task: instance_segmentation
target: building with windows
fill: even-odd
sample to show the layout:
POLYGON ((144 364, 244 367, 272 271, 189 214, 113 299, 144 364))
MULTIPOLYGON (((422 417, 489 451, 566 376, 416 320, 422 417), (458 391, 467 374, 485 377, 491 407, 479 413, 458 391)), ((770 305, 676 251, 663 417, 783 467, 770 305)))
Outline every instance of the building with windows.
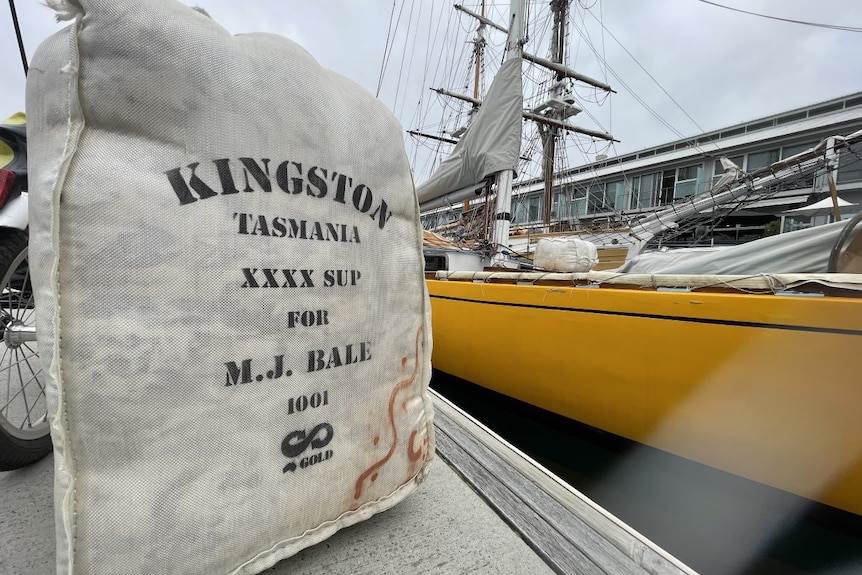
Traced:
MULTIPOLYGON (((626 225, 636 218, 686 197, 708 190, 724 174, 720 158, 727 157, 747 173, 810 148, 829 136, 846 135, 862 129, 862 92, 702 134, 696 137, 672 142, 617 157, 600 158, 595 162, 561 172, 556 176, 552 204, 552 231, 607 229, 626 225)), ((759 238, 765 234, 828 223, 833 218, 831 209, 791 211, 812 204, 830 195, 825 176, 814 174, 784 184, 767 199, 751 203, 723 218, 717 226, 711 228, 708 240, 714 243, 737 243, 759 238)), ((849 217, 858 210, 862 197, 862 149, 850 149, 840 154, 836 177, 839 196, 849 204, 842 208, 842 217, 849 217)), ((523 182, 513 191, 513 228, 531 229, 542 226, 544 194, 542 181, 523 182)), ((430 226, 442 224, 441 216, 453 221, 458 214, 427 214, 424 219, 430 226)), ((681 243, 691 244, 696 237, 680 237, 681 243)))

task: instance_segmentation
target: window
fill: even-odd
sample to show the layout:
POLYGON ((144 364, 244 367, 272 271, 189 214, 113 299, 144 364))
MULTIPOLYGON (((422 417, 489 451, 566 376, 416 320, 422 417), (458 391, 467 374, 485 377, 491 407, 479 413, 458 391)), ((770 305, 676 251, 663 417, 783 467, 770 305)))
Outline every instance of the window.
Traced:
POLYGON ((702 174, 703 164, 679 168, 678 179, 680 181, 690 180, 695 179, 702 174))
POLYGON ((782 233, 784 233, 812 227, 813 225, 811 216, 803 215, 795 215, 784 217, 782 233))
POLYGON ((587 190, 584 188, 576 188, 572 196, 571 209, 571 214, 573 217, 584 216, 587 212, 587 190))
POLYGON ((812 182, 812 186, 818 189, 826 189, 828 185, 827 178, 827 171, 824 169, 817 169, 811 177, 812 182))
POLYGON ((541 221, 543 215, 542 211, 543 197, 540 193, 528 196, 519 196, 516 201, 513 213, 513 223, 517 224, 521 224, 541 221))
POLYGON ((522 224, 527 222, 527 208, 525 199, 521 197, 517 197, 513 202, 512 223, 517 224, 522 224))
POLYGON ((774 149, 748 155, 748 165, 746 169, 750 172, 767 166, 779 160, 779 149, 774 149))
POLYGON ((570 214, 569 209, 569 203, 570 193, 567 191, 558 191, 554 191, 552 205, 552 219, 555 221, 563 221, 568 219, 570 214))
POLYGON ((813 147, 817 142, 812 142, 810 143, 800 144, 789 146, 783 146, 781 150, 781 159, 784 159, 790 157, 806 150, 813 147))
POLYGON ((838 164, 837 182, 841 183, 848 182, 855 182, 862 181, 862 146, 856 146, 856 148, 851 147, 847 150, 842 150, 839 157, 838 164))
POLYGON ((762 122, 758 123, 747 126, 746 131, 749 132, 760 130, 770 127, 774 126, 774 120, 769 120, 762 122))
POLYGON ((820 107, 809 110, 809 117, 826 113, 839 110, 843 108, 845 102, 837 102, 832 104, 828 104, 820 107))
POLYGON ((543 216, 542 212, 543 198, 542 196, 533 196, 528 199, 528 217, 531 222, 539 221, 543 216))
POLYGON ((660 177, 660 173, 654 173, 640 176, 637 176, 632 179, 632 192, 630 208, 633 209, 648 208, 653 206, 658 192, 660 177))
POLYGON ((776 120, 776 123, 780 125, 792 122, 803 119, 807 117, 807 111, 804 111, 786 116, 781 117, 776 120))
MULTIPOLYGON (((814 174, 808 174, 786 182, 783 186, 786 189, 798 189, 811 188, 814 183, 814 174)), ((808 143, 800 144, 789 146, 783 146, 781 150, 781 160, 790 157, 806 150, 816 145, 816 142, 810 142, 808 143)))
POLYGON ((622 210, 626 209, 626 201, 624 181, 622 180, 606 183, 605 195, 607 200, 611 205, 614 210, 622 210))
POLYGON ((611 210, 606 193, 606 189, 604 184, 594 184, 589 187, 588 202, 588 213, 597 213, 606 212, 611 210))
POLYGON ((855 216, 860 210, 858 205, 854 206, 846 206, 840 209, 841 217, 842 221, 848 220, 855 216))
POLYGON ((659 194, 659 205, 666 205, 672 203, 675 191, 676 173, 676 169, 672 170, 665 170, 661 175, 661 184, 659 194))
POLYGON ((744 127, 735 128, 724 131, 720 134, 721 138, 727 138, 744 133, 746 128, 744 127))
POLYGON ((679 168, 675 191, 674 198, 681 198, 693 195, 701 191, 703 180, 703 164, 693 165, 679 168))
POLYGON ((440 271, 448 270, 447 259, 446 255, 440 254, 435 255, 427 253, 424 254, 425 266, 425 272, 440 271))

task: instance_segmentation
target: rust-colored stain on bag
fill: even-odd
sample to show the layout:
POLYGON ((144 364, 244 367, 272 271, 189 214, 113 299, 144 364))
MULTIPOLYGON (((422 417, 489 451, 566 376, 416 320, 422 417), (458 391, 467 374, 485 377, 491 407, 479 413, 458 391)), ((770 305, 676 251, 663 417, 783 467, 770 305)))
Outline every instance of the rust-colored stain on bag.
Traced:
MULTIPOLYGON (((400 391, 410 388, 414 382, 419 372, 420 358, 419 351, 424 345, 422 328, 418 328, 416 337, 413 368, 410 375, 396 384, 391 392, 388 405, 388 417, 389 425, 392 431, 392 443, 385 455, 371 466, 359 476, 355 484, 354 499, 358 499, 361 495, 366 480, 370 478, 371 483, 376 480, 378 470, 389 461, 396 451, 398 440, 398 433, 395 423, 396 398, 400 391)), ((410 462, 415 462, 424 456, 427 441, 427 437, 418 448, 414 450, 414 443, 418 430, 412 430, 407 448, 407 455, 410 462)), ((409 361, 407 357, 403 357, 401 361, 404 367, 409 361)), ((380 436, 375 436, 373 441, 376 446, 379 442, 380 436)), ((402 410, 406 411, 406 402, 402 402, 402 410)))

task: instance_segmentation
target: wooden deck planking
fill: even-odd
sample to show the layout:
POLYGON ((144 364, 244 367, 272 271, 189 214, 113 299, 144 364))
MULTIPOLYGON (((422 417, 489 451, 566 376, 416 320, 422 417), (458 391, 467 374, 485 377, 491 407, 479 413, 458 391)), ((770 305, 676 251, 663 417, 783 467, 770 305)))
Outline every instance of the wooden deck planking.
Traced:
POLYGON ((559 573, 623 575, 692 575, 693 571, 654 544, 572 489, 491 433, 453 411, 443 401, 437 400, 435 422, 438 432, 438 453, 469 482, 528 543, 542 557, 559 573))

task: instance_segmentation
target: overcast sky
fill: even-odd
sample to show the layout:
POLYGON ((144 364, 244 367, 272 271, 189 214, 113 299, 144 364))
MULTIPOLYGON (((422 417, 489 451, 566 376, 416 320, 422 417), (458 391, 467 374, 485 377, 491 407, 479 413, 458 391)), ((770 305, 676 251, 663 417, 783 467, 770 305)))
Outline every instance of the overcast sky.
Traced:
MULTIPOLYGON (((705 131, 862 90, 862 34, 776 22, 721 9, 696 0, 580 0, 581 6, 591 6, 591 13, 601 16, 605 25, 705 131)), ((345 75, 376 92, 393 0, 245 0, 199 0, 199 4, 232 33, 263 31, 282 34, 300 43, 324 65, 345 75)), ((612 76, 607 79, 617 92, 596 114, 596 119, 620 141, 615 150, 618 154, 680 138, 654 118, 612 76)), ((862 27, 862 0, 716 0, 719 3, 787 18, 862 27)), ((604 43, 607 62, 620 78, 678 131, 688 136, 702 132, 606 33, 604 43)), ((7 2, 1 3, 0 14, 0 116, 4 117, 24 107, 24 78, 7 2)), ((50 10, 34 0, 16 0, 16 4, 28 57, 43 39, 60 28, 50 10)), ((582 46, 574 63, 579 71, 603 79, 602 65, 582 46)), ((402 99, 394 109, 407 130, 413 127, 415 102, 402 99)), ((389 66, 381 98, 391 108, 399 68, 389 66)), ((413 0, 414 10, 445 8, 453 2, 444 0, 413 0)), ((593 42, 598 45, 603 41, 598 23, 586 17, 593 42)), ((539 45, 531 50, 544 56, 548 48, 539 45)), ((464 5, 477 5, 479 0, 461 0, 464 5)))

